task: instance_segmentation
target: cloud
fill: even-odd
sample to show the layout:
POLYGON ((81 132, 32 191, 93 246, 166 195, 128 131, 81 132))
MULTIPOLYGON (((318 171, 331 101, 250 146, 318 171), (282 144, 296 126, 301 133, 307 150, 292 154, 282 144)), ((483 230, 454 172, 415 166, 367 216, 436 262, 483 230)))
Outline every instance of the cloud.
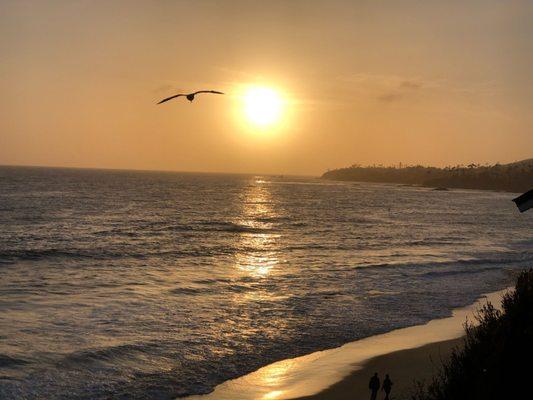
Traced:
POLYGON ((165 93, 176 90, 176 88, 174 85, 168 84, 163 84, 153 89, 153 92, 156 94, 160 94, 165 93))
POLYGON ((389 93, 383 94, 377 97, 377 99, 383 102, 392 102, 401 100, 404 97, 402 93, 396 92, 398 93, 389 93))
POLYGON ((405 80, 400 84, 400 88, 403 89, 418 89, 422 88, 422 84, 419 82, 411 80, 405 80))
POLYGON ((388 90, 377 97, 378 100, 380 101, 389 103, 402 100, 407 96, 413 92, 420 90, 423 86, 421 82, 413 80, 404 80, 397 84, 392 90, 388 90))
POLYGON ((372 74, 364 73, 359 73, 348 76, 338 77, 344 81, 350 82, 357 91, 363 95, 376 99, 381 102, 388 103, 398 102, 407 100, 418 92, 428 89, 432 90, 440 87, 440 83, 436 81, 425 80, 418 77, 395 75, 372 74))

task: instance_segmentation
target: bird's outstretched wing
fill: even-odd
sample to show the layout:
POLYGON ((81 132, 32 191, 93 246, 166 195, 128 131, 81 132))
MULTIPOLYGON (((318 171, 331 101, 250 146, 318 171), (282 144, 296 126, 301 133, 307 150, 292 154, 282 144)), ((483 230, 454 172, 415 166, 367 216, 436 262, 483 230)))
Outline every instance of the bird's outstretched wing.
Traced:
POLYGON ((195 95, 201 93, 207 93, 220 94, 224 94, 223 92, 212 90, 199 90, 201 91, 194 92, 193 95, 195 95))
POLYGON ((171 96, 162 100, 157 103, 158 104, 160 104, 168 101, 175 98, 182 96, 187 96, 184 94, 177 94, 172 96, 171 96))

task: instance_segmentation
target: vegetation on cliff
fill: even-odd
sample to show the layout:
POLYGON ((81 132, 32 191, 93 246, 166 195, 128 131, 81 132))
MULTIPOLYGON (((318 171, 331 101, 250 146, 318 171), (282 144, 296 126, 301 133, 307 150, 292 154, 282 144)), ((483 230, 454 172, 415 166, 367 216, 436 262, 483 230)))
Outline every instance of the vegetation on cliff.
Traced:
POLYGON ((465 166, 461 165, 443 168, 420 166, 391 166, 387 167, 381 165, 367 166, 353 165, 347 168, 331 170, 323 174, 321 178, 333 180, 390 183, 421 185, 431 187, 463 188, 470 189, 495 190, 514 192, 524 192, 533 188, 533 159, 529 159, 509 164, 482 165, 472 164, 465 166))
POLYGON ((463 348, 454 352, 449 360, 443 364, 441 371, 428 386, 420 385, 412 400, 459 400, 522 399, 531 398, 531 363, 533 355, 533 270, 521 272, 516 283, 515 290, 505 296, 502 302, 502 311, 497 310, 489 303, 480 310, 478 317, 479 325, 475 326, 469 322, 465 326, 466 334, 463 348))

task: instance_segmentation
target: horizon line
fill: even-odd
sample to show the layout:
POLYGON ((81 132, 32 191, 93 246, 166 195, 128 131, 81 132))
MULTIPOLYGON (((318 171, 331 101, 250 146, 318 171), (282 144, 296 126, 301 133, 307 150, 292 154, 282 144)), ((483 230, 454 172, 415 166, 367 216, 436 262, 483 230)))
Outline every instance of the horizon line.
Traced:
POLYGON ((274 176, 279 175, 283 176, 306 177, 310 177, 319 178, 321 175, 307 174, 283 173, 270 173, 248 172, 203 171, 189 170, 156 169, 126 168, 100 167, 67 166, 49 165, 19 164, 0 164, 0 168, 8 167, 9 168, 35 168, 64 169, 87 170, 114 171, 119 171, 126 172, 130 171, 135 172, 152 172, 173 173, 196 174, 232 175, 263 175, 274 176))

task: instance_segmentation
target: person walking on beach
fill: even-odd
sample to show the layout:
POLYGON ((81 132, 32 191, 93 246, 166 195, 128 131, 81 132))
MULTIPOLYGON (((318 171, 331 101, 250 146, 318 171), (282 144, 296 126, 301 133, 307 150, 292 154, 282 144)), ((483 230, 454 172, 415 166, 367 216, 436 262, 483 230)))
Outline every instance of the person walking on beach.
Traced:
POLYGON ((389 400, 389 394, 390 394, 393 383, 390 379, 388 374, 386 374, 386 376, 383 382, 382 389, 384 392, 385 390, 385 396, 384 400, 389 400))
POLYGON ((376 400, 378 391, 380 387, 380 381, 377 372, 371 377, 371 378, 369 382, 369 388, 371 392, 370 400, 376 400))

